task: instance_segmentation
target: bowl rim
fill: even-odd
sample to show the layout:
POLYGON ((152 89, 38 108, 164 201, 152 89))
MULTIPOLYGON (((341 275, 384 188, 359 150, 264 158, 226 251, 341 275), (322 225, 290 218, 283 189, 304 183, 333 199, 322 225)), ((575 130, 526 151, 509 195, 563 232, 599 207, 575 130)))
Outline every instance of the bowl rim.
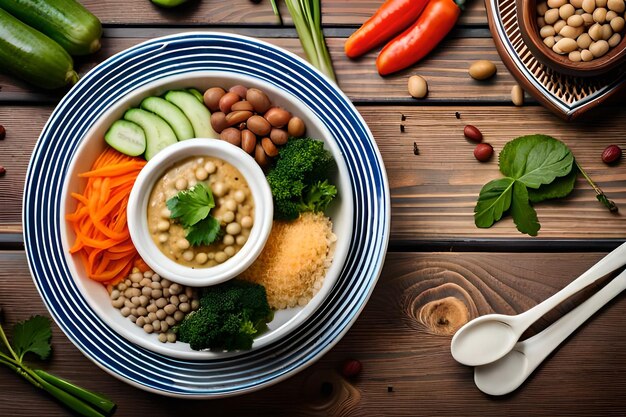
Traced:
POLYGON ((234 278, 250 266, 261 252, 269 236, 273 221, 273 201, 270 187, 262 170, 253 158, 240 148, 229 143, 215 138, 196 138, 178 142, 163 149, 147 162, 140 172, 133 186, 129 197, 127 211, 127 222, 131 238, 136 249, 141 257, 153 271, 173 282, 194 287, 204 287, 218 284, 234 278), (201 268, 194 268, 182 265, 167 257, 154 242, 149 231, 147 212, 150 196, 156 183, 165 171, 177 163, 195 156, 209 156, 221 159, 237 168, 246 180, 251 191, 254 203, 254 223, 247 241, 236 254, 224 262, 213 267, 201 268))
POLYGON ((611 49, 603 56, 587 62, 582 61, 578 62, 570 61, 567 55, 561 55, 556 53, 545 45, 540 37, 537 19, 536 6, 539 0, 517 0, 517 13, 520 17, 518 21, 521 36, 526 45, 537 59, 545 65, 558 72, 568 75, 582 77, 595 76, 612 70, 626 58, 626 34, 623 29, 621 34, 622 38, 619 44, 611 49))

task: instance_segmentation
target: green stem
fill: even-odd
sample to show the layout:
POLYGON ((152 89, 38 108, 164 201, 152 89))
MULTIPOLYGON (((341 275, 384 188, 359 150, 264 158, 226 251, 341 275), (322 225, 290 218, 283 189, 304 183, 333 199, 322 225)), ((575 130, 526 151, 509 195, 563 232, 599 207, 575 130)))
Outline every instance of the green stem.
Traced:
POLYGON ((0 364, 3 364, 7 366, 19 375, 21 376, 30 382, 30 383, 39 388, 42 388, 41 384, 40 384, 35 380, 26 372, 24 371, 22 367, 13 363, 13 361, 9 361, 2 359, 0 359, 0 364))
POLYGON ((297 31, 301 44, 310 63, 335 82, 335 77, 330 56, 327 49, 321 26, 321 10, 319 0, 300 0, 285 0, 297 31))
POLYGON ((18 356, 13 349, 7 338, 5 333, 1 325, 0 326, 0 338, 7 348, 13 357, 17 362, 21 362, 20 358, 18 356))
POLYGON ((271 5, 274 13, 278 20, 279 23, 282 27, 283 23, 277 4, 275 0, 270 0, 271 5))
POLYGON ((618 212, 618 208, 615 202, 609 199, 604 193, 593 181, 587 174, 577 160, 575 160, 576 166, 580 172, 594 190, 596 193, 596 198, 604 205, 608 208, 610 212, 618 212))
POLYGON ((23 366, 21 367, 26 371, 40 384, 42 388, 58 400, 67 407, 81 415, 87 417, 106 417, 106 415, 95 409, 80 399, 48 382, 42 378, 33 371, 23 366))
POLYGON ((108 415, 114 414, 116 408, 116 404, 107 398, 99 394, 77 386, 63 379, 48 373, 42 370, 37 369, 33 371, 44 380, 53 385, 71 394, 89 404, 103 411, 108 415))

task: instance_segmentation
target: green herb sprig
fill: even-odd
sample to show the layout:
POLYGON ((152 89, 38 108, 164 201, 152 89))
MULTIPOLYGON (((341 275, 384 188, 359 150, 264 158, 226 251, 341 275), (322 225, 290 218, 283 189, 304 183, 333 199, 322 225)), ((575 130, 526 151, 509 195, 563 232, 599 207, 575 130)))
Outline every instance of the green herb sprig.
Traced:
POLYGON ((597 199, 613 212, 617 210, 615 203, 608 199, 576 162, 570 149, 563 143, 554 138, 544 135, 529 135, 512 140, 505 145, 499 156, 499 169, 506 177, 490 181, 481 190, 474 211, 475 225, 482 228, 490 227, 509 210, 519 231, 535 237, 541 227, 532 204, 549 199, 565 197, 573 190, 578 173, 580 171, 597 193, 597 199))
POLYGON ((27 320, 16 324, 13 328, 13 344, 10 343, 0 323, 0 363, 8 367, 35 386, 46 391, 68 408, 82 416, 95 417, 111 416, 115 412, 116 404, 100 394, 82 388, 40 369, 33 369, 24 362, 25 355, 31 353, 44 360, 49 357, 51 350, 50 340, 52 336, 49 319, 42 316, 34 316, 27 320))
POLYGON ((191 246, 209 245, 218 238, 220 230, 220 222, 214 217, 210 215, 211 209, 215 207, 215 202, 212 194, 210 190, 204 183, 200 182, 190 189, 181 191, 175 196, 167 200, 166 204, 171 213, 169 218, 176 219, 186 230, 186 237, 191 246))

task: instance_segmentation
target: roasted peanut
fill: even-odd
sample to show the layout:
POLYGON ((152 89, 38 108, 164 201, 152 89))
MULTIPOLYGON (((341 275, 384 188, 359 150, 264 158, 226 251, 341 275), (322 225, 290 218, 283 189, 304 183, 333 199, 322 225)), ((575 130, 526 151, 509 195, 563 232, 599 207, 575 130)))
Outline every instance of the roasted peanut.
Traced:
POLYGON ((248 129, 244 129, 241 133, 241 146, 243 150, 250 154, 253 154, 255 150, 257 139, 255 134, 248 129))
POLYGON ((226 94, 225 90, 219 87, 214 87, 206 90, 203 96, 203 100, 205 104, 211 112, 219 111, 219 100, 226 94))
POLYGON ((272 127, 270 123, 264 117, 257 115, 252 115, 247 121, 247 128, 257 135, 260 136, 265 136, 269 134, 272 127))
POLYGON ((228 92, 221 97, 219 101, 219 110, 226 114, 230 112, 231 110, 232 105, 237 102, 240 101, 240 96, 237 94, 233 92, 228 92))
POLYGON ((288 132, 289 135, 293 137, 300 137, 304 135, 306 129, 305 126, 304 122, 298 117, 293 116, 290 120, 289 120, 287 128, 288 132))
MULTIPOLYGON (((276 145, 283 145, 287 143, 289 136, 287 132, 283 129, 276 128, 272 128, 269 136, 272 142, 276 145)), ((268 155, 272 156, 272 155, 268 153, 268 155)))
POLYGON ((264 114, 264 118, 274 127, 282 128, 288 123, 292 115, 287 111, 279 107, 272 107, 264 114))
POLYGON ((246 95, 246 100, 252 104, 256 112, 262 114, 266 112, 271 106, 271 102, 265 93, 258 89, 254 88, 248 88, 246 95))

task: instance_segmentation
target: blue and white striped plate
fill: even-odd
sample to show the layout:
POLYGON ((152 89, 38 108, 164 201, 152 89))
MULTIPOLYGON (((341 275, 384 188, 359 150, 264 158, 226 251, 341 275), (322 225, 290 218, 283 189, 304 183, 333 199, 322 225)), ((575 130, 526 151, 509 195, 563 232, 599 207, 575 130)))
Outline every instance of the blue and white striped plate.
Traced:
POLYGON ((28 170, 23 206, 24 239, 30 269, 37 288, 54 319, 73 343, 101 368, 124 381, 143 389, 170 396, 207 398, 234 395, 259 389, 284 379, 311 364, 336 344, 354 322, 370 296, 381 270, 388 243, 390 220, 389 190, 383 162, 370 131, 347 97, 331 82, 306 62, 293 54, 259 40, 230 34, 199 32, 174 35, 147 41, 109 58, 84 76, 61 101, 46 124, 33 153, 28 170), (348 168, 355 209, 352 242, 343 269, 335 287, 315 313, 296 330, 272 344, 239 356, 207 360, 183 360, 161 355, 133 344, 113 331, 89 308, 71 275, 61 241, 63 203, 60 192, 76 150, 88 129, 116 100, 144 85, 172 75, 204 71, 225 71, 256 78, 288 92, 301 101, 323 122, 343 154, 348 168))

